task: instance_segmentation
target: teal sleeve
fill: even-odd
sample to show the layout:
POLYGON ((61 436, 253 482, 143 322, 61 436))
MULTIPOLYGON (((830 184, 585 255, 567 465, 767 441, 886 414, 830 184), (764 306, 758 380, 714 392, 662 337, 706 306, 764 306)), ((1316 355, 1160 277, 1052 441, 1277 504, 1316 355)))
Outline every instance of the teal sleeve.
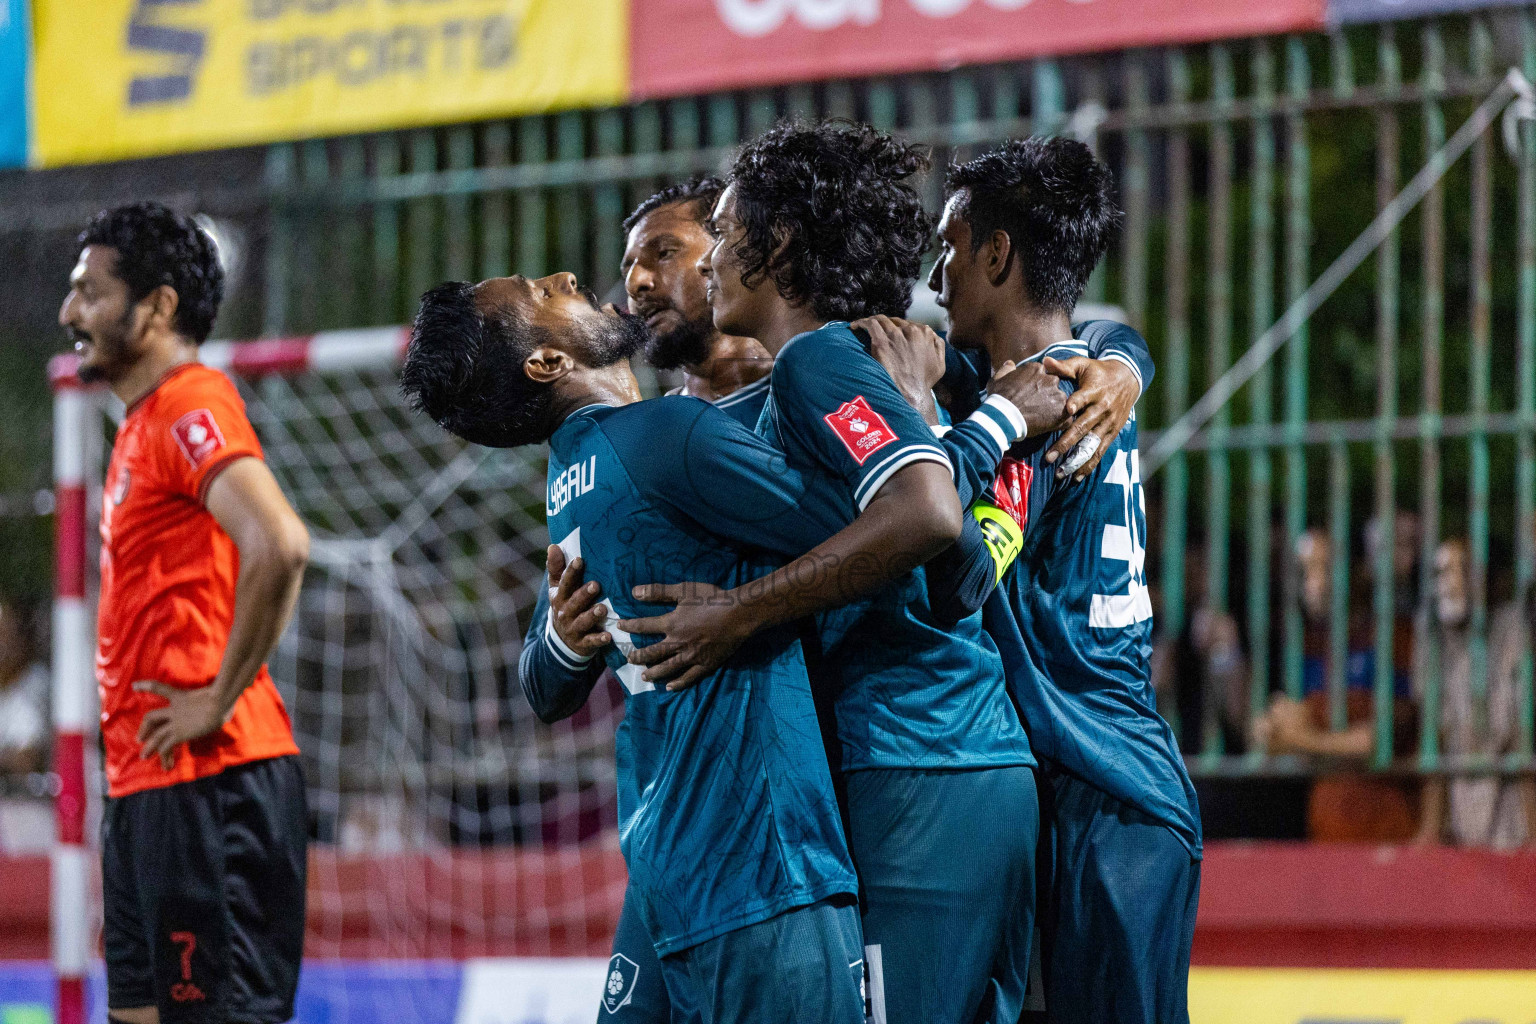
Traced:
POLYGON ((808 492, 801 474, 790 467, 778 449, 722 411, 695 398, 669 397, 655 400, 647 418, 647 437, 609 435, 640 492, 653 504, 725 540, 794 558, 812 549, 845 525, 827 502, 808 492))
POLYGON ((933 461, 949 467, 950 461, 927 424, 897 389, 889 374, 864 348, 846 324, 834 324, 795 339, 779 353, 772 375, 773 400, 781 410, 781 424, 812 454, 822 469, 841 479, 856 511, 862 512, 887 480, 901 469, 918 461, 933 461))
POLYGON ((967 507, 986 494, 994 479, 999 465, 1011 446, 1024 435, 1025 425, 1022 417, 1010 402, 998 396, 988 396, 971 415, 943 433, 940 441, 952 465, 957 490, 963 507, 967 507))
POLYGON ((1088 344, 1089 357, 1097 359, 1108 359, 1118 361, 1129 367, 1139 380, 1143 394, 1152 382, 1155 374, 1155 366, 1148 346, 1144 338, 1133 327, 1110 320, 1094 320, 1074 325, 1074 336, 1088 344))
POLYGON ((581 659, 562 644, 549 627, 549 581, 546 574, 541 585, 519 660, 519 681, 526 698, 540 720, 549 723, 569 717, 583 705, 602 672, 604 662, 599 658, 581 659))

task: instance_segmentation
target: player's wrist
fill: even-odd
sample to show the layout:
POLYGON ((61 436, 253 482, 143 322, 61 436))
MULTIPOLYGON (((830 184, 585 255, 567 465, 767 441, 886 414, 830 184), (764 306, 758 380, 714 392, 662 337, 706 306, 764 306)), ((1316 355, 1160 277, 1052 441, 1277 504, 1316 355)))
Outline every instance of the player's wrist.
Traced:
POLYGON ((1010 435, 1010 442, 1017 442, 1028 435, 1028 427, 1024 414, 1012 400, 1004 395, 995 393, 987 396, 982 405, 989 407, 1001 415, 1005 426, 1005 433, 1010 435))
POLYGON ((727 634, 738 641, 744 640, 759 631, 783 621, 788 617, 782 614, 783 596, 772 587, 760 589, 745 585, 724 593, 726 610, 724 626, 727 634))
POLYGON ((228 721, 233 714, 238 701, 246 686, 234 686, 221 678, 217 678, 202 691, 208 701, 211 717, 216 721, 215 728, 228 721))
POLYGON ((1106 369, 1124 373, 1133 382, 1138 398, 1144 391, 1144 382, 1140 368, 1130 356, 1117 350, 1112 350, 1104 353, 1100 359, 1095 361, 1102 363, 1106 369))
POLYGON ((556 623, 556 616, 552 613, 546 618, 546 637, 561 659, 574 664, 573 667, 579 667, 591 661, 595 654, 581 654, 578 647, 582 638, 578 637, 566 638, 556 623))
POLYGON ((932 428, 939 425, 939 419, 936 401, 932 389, 926 389, 918 396, 918 400, 913 404, 926 424, 932 428))

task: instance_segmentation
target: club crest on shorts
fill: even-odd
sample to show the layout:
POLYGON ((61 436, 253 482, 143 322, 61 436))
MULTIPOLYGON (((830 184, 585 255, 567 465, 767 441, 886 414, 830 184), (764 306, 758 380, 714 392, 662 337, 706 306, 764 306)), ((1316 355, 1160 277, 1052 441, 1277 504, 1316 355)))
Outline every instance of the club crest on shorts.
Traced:
POLYGON ((631 1001, 639 971, 638 965, 623 954, 615 953, 610 960, 603 998, 604 1007, 610 1014, 615 1013, 631 1001))
POLYGON ((870 454, 898 439, 882 416, 870 407, 865 398, 861 395, 841 406, 837 411, 824 416, 824 420, 846 447, 859 465, 863 465, 870 454))

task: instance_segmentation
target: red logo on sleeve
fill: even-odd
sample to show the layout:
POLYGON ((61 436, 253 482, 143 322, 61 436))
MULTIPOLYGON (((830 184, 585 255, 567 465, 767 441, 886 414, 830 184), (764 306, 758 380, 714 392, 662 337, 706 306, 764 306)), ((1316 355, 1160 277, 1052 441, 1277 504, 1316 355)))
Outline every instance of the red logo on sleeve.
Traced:
POLYGON ((198 409, 184 415, 173 424, 172 432, 181 451, 195 471, 200 469, 208 459, 225 446, 226 442, 210 410, 198 409))
POLYGON ((870 454, 898 439, 881 415, 870 407, 862 395, 845 403, 835 412, 824 416, 824 420, 848 449, 858 464, 862 466, 870 454))
POLYGON ((1028 504, 1033 475, 1033 465, 1010 458, 1005 458, 1000 465, 993 487, 997 507, 1012 517, 1021 529, 1027 529, 1029 509, 1028 504))

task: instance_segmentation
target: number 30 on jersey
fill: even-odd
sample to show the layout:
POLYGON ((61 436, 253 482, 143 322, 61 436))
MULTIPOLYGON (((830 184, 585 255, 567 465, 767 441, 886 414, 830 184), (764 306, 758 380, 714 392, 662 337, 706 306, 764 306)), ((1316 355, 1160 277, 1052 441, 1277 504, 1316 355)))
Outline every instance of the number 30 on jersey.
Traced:
POLYGON ((1090 626, 1096 628, 1126 628, 1152 618, 1152 610, 1145 574, 1145 506, 1139 471, 1139 453, 1134 450, 1128 453, 1122 450, 1115 453, 1115 461, 1100 486, 1121 489, 1117 499, 1123 510, 1123 526, 1108 521, 1103 528, 1100 556, 1107 561, 1127 562, 1128 578, 1126 593, 1093 594, 1090 612, 1090 626))

